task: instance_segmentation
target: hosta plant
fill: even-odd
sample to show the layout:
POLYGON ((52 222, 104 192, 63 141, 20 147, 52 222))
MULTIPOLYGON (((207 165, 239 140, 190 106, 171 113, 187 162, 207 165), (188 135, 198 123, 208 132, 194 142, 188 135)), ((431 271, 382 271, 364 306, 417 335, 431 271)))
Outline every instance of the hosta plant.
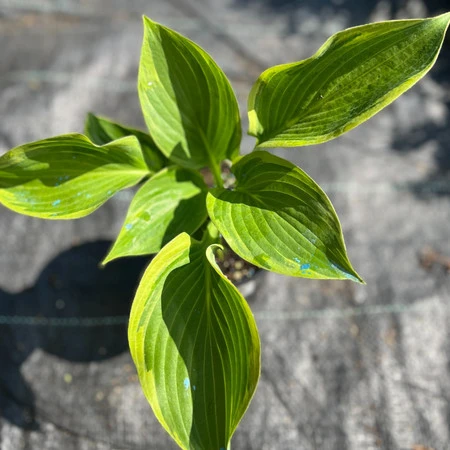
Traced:
POLYGON ((416 83, 433 65, 439 53, 450 18, 450 13, 430 19, 391 21, 351 28, 334 35, 309 59, 268 68, 256 81, 248 98, 249 134, 257 138, 254 151, 242 157, 240 153, 241 123, 236 97, 224 73, 202 48, 177 33, 146 18, 138 81, 139 96, 148 134, 90 114, 86 120, 85 135, 70 134, 21 145, 0 157, 0 203, 17 212, 46 219, 74 219, 88 215, 121 190, 139 184, 119 235, 103 263, 125 256, 156 254, 144 274, 132 306, 129 327, 129 344, 143 390, 158 420, 182 449, 230 449, 230 440, 256 389, 260 370, 260 343, 254 317, 238 289, 224 275, 215 259, 224 242, 241 258, 264 269, 296 277, 362 281, 348 259, 338 217, 326 194, 304 171, 290 162, 264 150, 275 147, 295 147, 321 143, 342 135, 371 117, 416 83), (225 187, 221 171, 224 160, 230 164, 234 182, 225 187), (204 168, 208 168, 214 179, 213 187, 203 179, 204 168))

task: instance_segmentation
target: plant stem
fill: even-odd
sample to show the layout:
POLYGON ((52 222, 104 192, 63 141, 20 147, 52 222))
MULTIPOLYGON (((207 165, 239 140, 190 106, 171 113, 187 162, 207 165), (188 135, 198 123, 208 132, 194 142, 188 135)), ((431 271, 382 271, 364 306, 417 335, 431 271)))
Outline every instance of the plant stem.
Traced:
POLYGON ((217 164, 211 157, 210 162, 210 168, 214 177, 215 182, 217 187, 223 188, 223 182, 220 168, 220 164, 217 164))

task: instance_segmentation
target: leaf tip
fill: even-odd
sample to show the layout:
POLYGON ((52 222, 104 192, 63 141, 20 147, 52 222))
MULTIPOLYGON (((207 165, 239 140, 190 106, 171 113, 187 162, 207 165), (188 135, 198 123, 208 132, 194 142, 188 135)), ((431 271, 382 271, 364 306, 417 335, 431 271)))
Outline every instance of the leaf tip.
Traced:
POLYGON ((109 258, 109 255, 99 263, 98 266, 100 269, 104 269, 109 262, 112 262, 110 261, 114 258, 109 258))
POLYGON ((346 279, 363 285, 367 285, 366 284, 364 280, 353 268, 349 263, 349 267, 344 269, 340 266, 336 264, 332 263, 331 267, 346 279))
POLYGON ((118 255, 115 255, 114 250, 114 245, 105 257, 99 264, 99 267, 103 269, 106 265, 115 259, 117 259, 118 255))
POLYGON ((445 13, 444 13, 436 17, 436 19, 441 20, 448 23, 449 21, 450 23, 450 11, 445 13))
POLYGON ((355 271, 353 271, 354 274, 352 279, 351 280, 357 283, 362 285, 366 285, 366 283, 364 279, 355 271))
POLYGON ((162 25, 157 22, 153 20, 149 17, 145 15, 142 15, 143 19, 144 29, 146 29, 149 27, 154 28, 154 29, 162 27, 162 25))
POLYGON ((247 133, 249 135, 258 138, 262 131, 261 129, 262 127, 258 117, 257 111, 253 108, 248 110, 249 127, 247 133))
POLYGON ((92 140, 92 136, 91 136, 89 131, 92 124, 92 122, 96 120, 96 117, 91 111, 87 112, 84 123, 84 134, 89 138, 92 140))

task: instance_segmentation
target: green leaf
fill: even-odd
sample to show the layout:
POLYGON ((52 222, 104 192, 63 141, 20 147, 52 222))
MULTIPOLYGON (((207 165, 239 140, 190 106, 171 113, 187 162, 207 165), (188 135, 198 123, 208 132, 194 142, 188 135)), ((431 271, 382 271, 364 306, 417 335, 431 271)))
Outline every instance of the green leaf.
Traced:
POLYGON ((411 87, 430 70, 438 56, 450 18, 450 13, 430 19, 391 21, 371 24, 348 29, 332 36, 313 57, 300 62, 276 66, 265 71, 253 86, 248 102, 249 120, 249 134, 258 138, 257 147, 287 147, 317 144, 330 140, 350 130, 371 117, 411 87))
POLYGON ((215 262, 213 251, 216 246, 205 240, 201 243, 182 233, 163 248, 147 269, 140 284, 132 307, 128 334, 131 352, 143 390, 157 418, 181 448, 193 450, 227 449, 232 435, 246 410, 256 388, 260 370, 260 344, 256 325, 251 311, 240 293, 223 275, 215 262))
POLYGON ((160 152, 155 144, 149 135, 139 130, 124 126, 102 117, 89 113, 87 116, 85 124, 85 133, 96 145, 103 145, 126 136, 136 136, 140 143, 145 160, 150 171, 157 172, 167 165, 167 160, 164 155, 160 152))
POLYGON ((240 116, 236 99, 228 80, 222 71, 208 54, 194 43, 181 35, 144 17, 144 37, 139 70, 138 89, 143 112, 150 134, 160 150, 173 161, 183 166, 194 168, 217 166, 219 162, 225 159, 233 159, 237 154, 241 136, 240 116))
POLYGON ((157 174, 143 185, 135 196, 131 204, 123 227, 113 247, 103 263, 105 263, 122 256, 150 254, 158 252, 166 243, 182 232, 194 233, 207 218, 205 199, 206 199, 207 187, 202 178, 198 173, 178 167, 169 167, 157 174))
POLYGON ((256 151, 242 158, 232 169, 237 181, 235 191, 218 188, 209 192, 207 198, 207 207, 211 219, 232 249, 243 258, 260 267, 279 273, 298 277, 313 278, 348 279, 363 282, 352 267, 347 256, 340 224, 331 202, 317 184, 304 171, 287 161, 263 151, 256 151))
POLYGON ((97 146, 84 136, 77 134, 69 134, 30 143, 17 147, 0 157, 0 203, 16 212, 32 216, 49 219, 71 219, 86 216, 100 206, 118 191, 136 184, 149 173, 138 140, 132 136, 124 138, 102 146, 97 146))

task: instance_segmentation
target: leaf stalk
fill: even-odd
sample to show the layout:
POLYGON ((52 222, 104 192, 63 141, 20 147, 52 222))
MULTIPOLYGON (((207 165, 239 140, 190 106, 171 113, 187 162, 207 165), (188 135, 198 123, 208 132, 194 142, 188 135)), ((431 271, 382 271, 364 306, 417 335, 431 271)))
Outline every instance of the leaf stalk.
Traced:
POLYGON ((221 172, 220 168, 220 164, 217 164, 211 157, 210 159, 210 168, 215 180, 216 186, 217 187, 223 188, 223 181, 221 172))

